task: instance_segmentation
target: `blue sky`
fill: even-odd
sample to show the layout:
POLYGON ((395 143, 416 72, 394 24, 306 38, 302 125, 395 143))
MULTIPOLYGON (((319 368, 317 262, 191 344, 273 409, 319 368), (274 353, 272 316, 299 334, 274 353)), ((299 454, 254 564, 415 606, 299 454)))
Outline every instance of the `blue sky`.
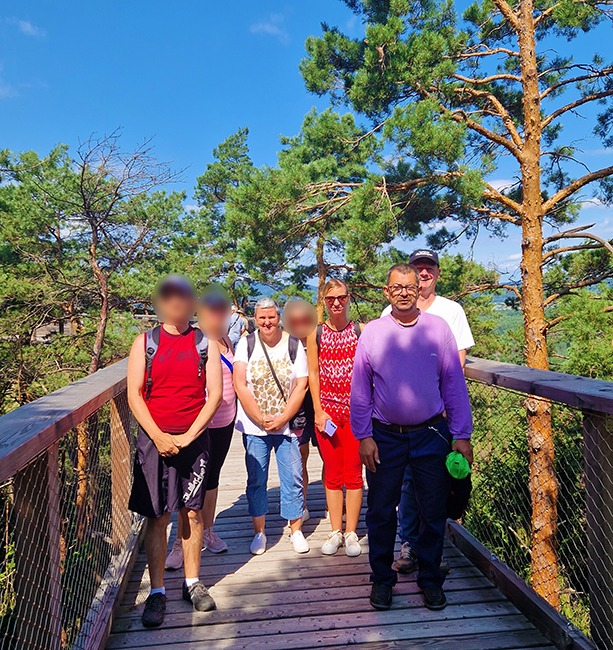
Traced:
MULTIPOLYGON (((306 93, 298 68, 307 35, 319 35, 321 22, 337 25, 350 34, 359 34, 360 24, 338 0, 212 3, 194 0, 180 2, 99 0, 95 2, 13 0, 3 2, 0 11, 0 147, 19 151, 32 149, 44 154, 58 142, 74 146, 94 132, 104 134, 121 127, 126 148, 153 135, 157 158, 171 162, 176 169, 185 169, 185 182, 177 187, 191 192, 195 178, 210 160, 213 147, 239 127, 249 126, 251 154, 256 164, 274 164, 280 135, 296 134, 305 113, 313 106, 325 108, 326 102, 306 93)), ((474 258, 513 273, 519 256, 519 241, 516 233, 503 242, 482 236, 473 250, 474 258)), ((579 223, 598 222, 597 233, 613 237, 613 210, 596 204, 587 204, 579 223)), ((586 163, 600 166, 613 156, 593 140, 582 144, 586 163)), ((503 168, 494 182, 503 186, 512 175, 503 168)), ((468 252, 468 243, 462 242, 455 250, 468 252)), ((610 41, 610 30, 602 35, 610 41)), ((424 243, 418 240, 408 248, 424 243)))

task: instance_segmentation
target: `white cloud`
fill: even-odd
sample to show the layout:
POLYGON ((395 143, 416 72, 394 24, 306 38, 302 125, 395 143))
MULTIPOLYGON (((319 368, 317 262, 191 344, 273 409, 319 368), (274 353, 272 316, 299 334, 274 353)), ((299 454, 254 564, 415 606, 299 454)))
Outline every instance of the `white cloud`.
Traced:
POLYGON ((32 37, 41 37, 45 35, 45 31, 42 29, 36 26, 31 22, 27 20, 21 19, 17 21, 17 25, 20 32, 24 35, 32 37))
POLYGON ((16 27, 21 34, 28 37, 37 38, 43 37, 47 34, 45 30, 37 26, 28 20, 15 17, 6 18, 4 22, 9 25, 16 27))
POLYGON ((581 206, 582 210, 597 209, 601 209, 609 207, 605 205, 601 199, 595 197, 593 198, 582 201, 581 206))
POLYGON ((250 27, 250 32, 254 34, 262 34, 274 37, 283 45, 288 45, 290 41, 290 36, 286 29, 284 16, 281 14, 271 14, 267 19, 254 23, 250 27))
POLYGON ((513 186, 517 184, 518 181, 514 179, 493 179, 488 181, 487 181, 493 188, 499 191, 506 190, 513 186))
POLYGON ((4 65, 0 64, 0 100, 5 99, 16 97, 19 94, 17 88, 4 80, 3 75, 3 66, 4 65))
POLYGON ((506 261, 511 261, 520 260, 522 256, 522 254, 521 253, 518 253, 510 255, 506 258, 508 260, 506 261))

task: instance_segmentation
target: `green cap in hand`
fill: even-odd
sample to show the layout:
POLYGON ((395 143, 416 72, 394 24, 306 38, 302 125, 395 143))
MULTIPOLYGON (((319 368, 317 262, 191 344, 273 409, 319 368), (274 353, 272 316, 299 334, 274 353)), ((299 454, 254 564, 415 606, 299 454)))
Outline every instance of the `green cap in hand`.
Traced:
POLYGON ((465 457, 459 451, 451 451, 446 458, 446 466, 449 473, 453 478, 461 480, 466 478, 471 473, 471 469, 469 464, 465 457))

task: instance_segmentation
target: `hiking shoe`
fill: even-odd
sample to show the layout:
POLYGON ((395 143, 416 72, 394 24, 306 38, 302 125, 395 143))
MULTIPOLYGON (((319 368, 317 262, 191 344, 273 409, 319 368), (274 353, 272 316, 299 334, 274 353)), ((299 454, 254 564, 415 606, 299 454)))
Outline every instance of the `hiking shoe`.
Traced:
POLYGON ((250 546, 250 552, 254 555, 259 555, 263 554, 266 550, 266 545, 267 541, 266 537, 264 533, 257 533, 254 537, 252 542, 250 546))
POLYGON ((418 561, 415 553, 408 542, 403 542, 398 557, 394 563, 393 567, 397 572, 405 574, 410 573, 416 570, 418 566, 418 561))
POLYGON ((392 602, 392 587, 388 585, 378 583, 374 583, 371 588, 370 603, 373 608, 379 610, 386 610, 390 609, 392 602))
POLYGON ((322 546, 321 550, 323 555, 333 555, 337 552, 340 547, 342 547, 344 542, 343 535, 339 529, 330 533, 327 539, 322 546))
POLYGON ((227 544, 221 539, 217 536, 212 527, 211 528, 205 529, 203 533, 203 550, 207 550, 213 554, 217 554, 225 552, 229 549, 228 548, 227 544))
POLYGON ((183 553, 182 542, 181 538, 177 538, 174 542, 170 552, 166 559, 165 565, 165 569, 171 571, 175 571, 181 569, 183 565, 183 553))
POLYGON ((184 600, 191 603, 196 611, 204 612, 216 609, 216 603, 210 595, 207 589, 202 582, 199 581, 188 587, 184 581, 183 585, 182 596, 184 600))
POLYGON ((149 594, 145 603, 145 607, 141 619, 143 626, 148 628, 159 627, 163 623, 165 614, 166 604, 166 596, 161 593, 149 594))
POLYGON ((353 531, 350 532, 345 534, 344 537, 345 552, 348 557, 356 557, 360 556, 362 552, 362 548, 360 544, 357 534, 353 531))
POLYGON ((427 608, 434 611, 445 609, 447 602, 444 590, 441 587, 435 586, 423 588, 422 590, 424 597, 424 603, 427 608))
POLYGON ((310 548, 308 543, 303 534, 299 529, 298 531, 294 532, 290 537, 294 551, 299 554, 303 554, 309 552, 310 548))

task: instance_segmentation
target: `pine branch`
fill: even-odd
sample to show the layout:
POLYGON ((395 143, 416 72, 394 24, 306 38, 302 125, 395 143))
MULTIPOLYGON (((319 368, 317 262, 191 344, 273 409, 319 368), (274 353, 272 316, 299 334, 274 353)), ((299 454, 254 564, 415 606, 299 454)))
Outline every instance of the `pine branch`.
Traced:
POLYGON ((588 184, 611 175, 613 175, 613 165, 587 174, 577 179, 557 192, 543 204, 543 213, 545 214, 551 211, 557 204, 566 199, 588 184))
POLYGON ((542 128, 544 129, 553 121, 562 115, 579 107, 587 103, 613 96, 613 90, 609 90, 598 93, 587 95, 568 104, 559 108, 542 120, 542 128))

